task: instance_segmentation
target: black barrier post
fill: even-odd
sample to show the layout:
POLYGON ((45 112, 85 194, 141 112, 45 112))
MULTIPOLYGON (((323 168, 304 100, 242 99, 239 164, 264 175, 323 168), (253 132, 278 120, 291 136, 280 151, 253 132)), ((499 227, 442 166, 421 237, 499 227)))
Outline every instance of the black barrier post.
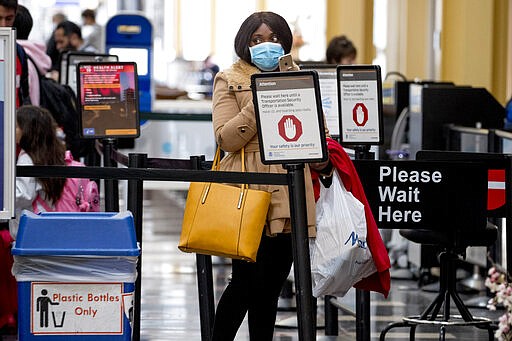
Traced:
MULTIPOLYGON (((113 179, 104 179, 105 189, 105 212, 119 212, 119 196, 118 181, 113 179)), ((116 140, 111 138, 107 138, 102 140, 103 144, 103 163, 104 167, 117 167, 117 162, 111 159, 111 154, 115 148, 116 140)))
MULTIPOLYGON (((132 341, 140 341, 140 322, 141 300, 141 285, 142 263, 142 228, 143 206, 143 179, 132 180, 128 180, 128 190, 127 209, 132 212, 134 221, 137 240, 141 249, 141 251, 137 265, 137 274, 138 274, 135 285, 133 322, 132 335, 132 341)), ((145 168, 147 164, 147 154, 129 154, 129 159, 128 164, 129 168, 145 168)), ((110 156, 110 153, 105 155, 110 156)))
MULTIPOLYGON (((505 249, 506 247, 506 259, 502 259, 502 264, 504 263, 506 267, 507 273, 512 272, 512 242, 510 242, 510 236, 512 236, 512 205, 508 205, 508 212, 506 213, 505 226, 505 233, 507 237, 506 244, 505 249)), ((512 158, 509 158, 509 164, 506 170, 506 181, 510 181, 511 174, 512 170, 512 158)), ((511 196, 506 198, 507 201, 512 200, 511 196)), ((512 191, 506 195, 512 196, 512 191)))
MULTIPOLYGON (((198 286, 198 291, 200 315, 201 337, 201 341, 209 341, 212 336, 213 327, 215 315, 215 304, 214 300, 212 258, 208 255, 196 254, 196 263, 198 286)), ((201 170, 201 162, 204 161, 204 156, 191 156, 190 158, 192 165, 192 169, 201 170)))
POLYGON ((325 336, 338 336, 338 309, 331 303, 331 299, 336 299, 336 296, 326 295, 324 297, 324 309, 325 331, 325 336))
POLYGON ((298 331, 300 341, 311 341, 316 340, 316 311, 312 293, 311 267, 310 266, 307 214, 305 198, 305 189, 304 164, 284 165, 288 172, 288 185, 290 200, 290 207, 292 230, 292 243, 294 266, 294 271, 296 292, 298 331))
MULTIPOLYGON (((370 341, 371 337, 371 326, 370 317, 371 313, 370 308, 370 292, 364 290, 356 289, 355 299, 356 299, 355 306, 356 304, 356 341, 370 341)), ((361 160, 365 159, 368 160, 374 160, 374 153, 370 151, 370 145, 366 145, 362 146, 355 146, 355 160, 361 160)))

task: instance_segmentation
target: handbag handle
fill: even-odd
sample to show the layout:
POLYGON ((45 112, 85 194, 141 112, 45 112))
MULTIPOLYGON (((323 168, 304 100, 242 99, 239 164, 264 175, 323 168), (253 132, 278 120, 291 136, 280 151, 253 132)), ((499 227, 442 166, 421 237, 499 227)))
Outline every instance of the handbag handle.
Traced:
MULTIPOLYGON (((211 170, 214 171, 218 171, 220 166, 220 146, 218 146, 215 154, 211 170)), ((241 207, 243 202, 244 194, 248 188, 248 184, 242 184, 241 188, 240 195, 237 207, 239 210, 241 207)), ((243 146, 240 151, 241 157, 241 171, 245 173, 245 149, 243 146)), ((208 184, 205 189, 201 202, 203 204, 205 203, 210 187, 211 183, 208 183, 208 184)))
MULTIPOLYGON (((217 147, 217 149, 214 158, 211 170, 214 171, 218 171, 220 166, 220 147, 217 147)), ((245 149, 243 146, 240 151, 241 157, 241 172, 245 172, 245 149)))

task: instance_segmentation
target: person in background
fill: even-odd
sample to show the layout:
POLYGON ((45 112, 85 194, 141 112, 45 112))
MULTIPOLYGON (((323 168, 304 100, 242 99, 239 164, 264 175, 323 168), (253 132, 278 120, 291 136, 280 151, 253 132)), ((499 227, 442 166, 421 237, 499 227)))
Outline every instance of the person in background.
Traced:
POLYGON ((28 72, 29 76, 28 80, 29 84, 29 94, 31 104, 38 106, 40 101, 39 75, 45 75, 50 70, 52 62, 50 56, 47 55, 45 51, 46 49, 44 44, 28 40, 31 31, 33 26, 33 19, 28 9, 22 5, 18 5, 13 27, 15 27, 17 32, 17 43, 23 47, 26 53, 30 58, 28 61, 28 72))
MULTIPOLYGON (((217 143, 226 153, 220 164, 220 169, 224 171, 241 171, 240 149, 245 148, 246 172, 275 173, 287 172, 281 165, 263 165, 261 161, 252 91, 250 87, 252 73, 278 71, 278 57, 290 52, 293 38, 290 28, 283 17, 273 12, 256 12, 249 16, 241 25, 234 41, 235 52, 239 58, 230 68, 217 73, 214 83, 212 102, 212 114, 214 133, 217 143)), ((213 341, 233 341, 246 314, 248 314, 250 340, 265 341, 273 339, 279 294, 292 266, 293 258, 292 252, 291 225, 288 190, 286 186, 266 185, 248 185, 253 188, 270 192, 272 196, 266 224, 255 263, 232 259, 232 277, 218 303, 213 330, 213 341)), ((308 231, 310 236, 315 236, 315 203, 309 164, 305 166, 305 173, 308 231)), ((330 166, 330 162, 312 165, 322 171, 330 166)))
POLYGON ((82 20, 82 34, 84 41, 84 45, 88 45, 92 46, 99 52, 103 52, 105 48, 104 46, 103 37, 102 27, 96 22, 96 14, 94 10, 90 9, 87 9, 82 12, 81 16, 82 20))
MULTIPOLYGON (((26 105, 19 108, 16 115, 16 130, 15 134, 16 142, 19 146, 21 150, 17 160, 17 165, 65 165, 65 146, 57 136, 57 124, 50 112, 43 108, 31 105, 26 105)), ((11 236, 15 241, 18 229, 19 221, 22 210, 32 210, 32 204, 35 199, 39 195, 52 206, 61 196, 66 180, 65 178, 50 178, 16 177, 16 182, 15 219, 9 220, 9 228, 11 236)), ((39 207, 40 211, 45 211, 44 207, 39 207)))
MULTIPOLYGON (((25 103, 29 103, 30 99, 29 98, 28 69, 28 64, 25 55, 24 49, 18 44, 16 44, 16 85, 16 107, 18 107, 25 103)), ((12 27, 15 19, 18 6, 18 0, 0 0, 0 27, 12 27)))
POLYGON ((512 131, 512 97, 511 97, 506 104, 505 109, 506 113, 504 129, 508 131, 512 131))
MULTIPOLYGON (((21 213, 23 209, 32 210, 32 203, 39 193, 48 203, 53 203, 60 198, 66 179, 62 178, 50 178, 16 177, 15 218, 6 222, 7 229, 0 229, 0 341, 3 335, 15 335, 17 330, 17 298, 16 281, 11 272, 13 261, 11 251, 11 244, 16 238, 21 213)), ((18 108, 16 114, 16 122, 15 139, 21 150, 16 165, 65 165, 65 146, 56 136, 57 125, 52 116, 46 109, 30 105, 25 105, 18 108)))
POLYGON ((206 95, 211 98, 212 94, 213 82, 216 75, 220 70, 219 66, 212 61, 212 57, 210 55, 205 58, 201 71, 200 85, 204 85, 208 87, 208 88, 205 92, 206 95))
POLYGON ((55 27, 50 36, 46 44, 46 52, 50 57, 52 61, 52 65, 51 70, 59 71, 59 61, 60 53, 56 46, 54 35, 55 35, 55 30, 57 25, 67 19, 66 15, 61 12, 56 12, 52 17, 52 22, 54 27, 55 27))
POLYGON ((97 52, 94 46, 85 43, 83 39, 80 27, 76 24, 70 21, 66 20, 58 24, 56 28, 54 36, 57 49, 61 53, 67 51, 76 51, 93 52, 97 52))
POLYGON ((340 35, 342 36, 337 36, 331 39, 326 50, 326 62, 329 64, 338 64, 343 65, 354 64, 356 60, 357 54, 357 50, 353 43, 344 35, 340 35))

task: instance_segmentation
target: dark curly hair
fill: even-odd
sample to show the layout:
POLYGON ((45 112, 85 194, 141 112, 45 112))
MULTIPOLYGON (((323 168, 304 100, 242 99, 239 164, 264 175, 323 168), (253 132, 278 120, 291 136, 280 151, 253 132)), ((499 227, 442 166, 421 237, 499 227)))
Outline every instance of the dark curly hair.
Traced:
POLYGON ((262 24, 266 24, 277 36, 286 54, 290 52, 292 45, 293 35, 287 22, 283 17, 273 12, 264 11, 262 12, 256 12, 250 15, 241 25, 234 41, 234 46, 236 54, 243 60, 251 64, 251 57, 249 47, 252 35, 262 24))
MULTIPOLYGON (((66 149, 64 144, 56 135, 57 124, 48 110, 43 108, 31 105, 25 105, 17 108, 16 121, 17 125, 21 132, 21 137, 19 143, 20 148, 30 156, 35 165, 65 165, 65 153, 66 149)), ((48 200, 54 203, 60 198, 66 179, 60 178, 38 178, 42 186, 48 200)))
POLYGON ((327 63, 332 64, 339 64, 341 60, 345 57, 353 57, 355 58, 357 54, 357 50, 351 40, 350 40, 344 35, 340 35, 342 36, 337 36, 332 39, 329 44, 326 50, 326 59, 327 63))

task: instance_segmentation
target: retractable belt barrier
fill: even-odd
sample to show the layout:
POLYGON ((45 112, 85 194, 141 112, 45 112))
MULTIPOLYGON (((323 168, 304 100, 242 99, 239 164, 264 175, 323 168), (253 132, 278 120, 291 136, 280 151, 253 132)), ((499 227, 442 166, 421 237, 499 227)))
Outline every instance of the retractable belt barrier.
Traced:
MULTIPOLYGON (((142 236, 142 216, 143 182, 151 180, 156 181, 172 181, 263 184, 286 185, 289 189, 293 240, 293 255, 298 277, 296 283, 299 330, 299 340, 304 341, 312 341, 316 339, 316 311, 313 311, 311 288, 311 278, 310 265, 306 263, 301 255, 308 251, 307 220, 305 207, 304 164, 290 165, 287 174, 272 174, 212 171, 203 169, 208 167, 212 164, 204 161, 204 157, 193 157, 189 160, 155 159, 148 159, 146 154, 130 154, 127 158, 113 149, 105 153, 113 163, 119 162, 129 168, 105 167, 75 167, 55 166, 16 166, 16 176, 27 177, 60 177, 87 178, 111 180, 128 180, 128 196, 127 209, 132 212, 138 241, 141 249, 137 272, 141 274, 141 260, 143 255, 142 236), (180 169, 162 169, 158 167, 176 167, 180 169)), ((200 306, 202 340, 209 340, 213 326, 214 312, 212 268, 211 267, 211 256, 197 255, 198 283, 200 306)), ((136 279, 134 303, 133 340, 140 341, 140 307, 141 275, 136 279)), ((111 188, 105 186, 105 198, 106 202, 118 195, 117 191, 110 192, 111 188)))

